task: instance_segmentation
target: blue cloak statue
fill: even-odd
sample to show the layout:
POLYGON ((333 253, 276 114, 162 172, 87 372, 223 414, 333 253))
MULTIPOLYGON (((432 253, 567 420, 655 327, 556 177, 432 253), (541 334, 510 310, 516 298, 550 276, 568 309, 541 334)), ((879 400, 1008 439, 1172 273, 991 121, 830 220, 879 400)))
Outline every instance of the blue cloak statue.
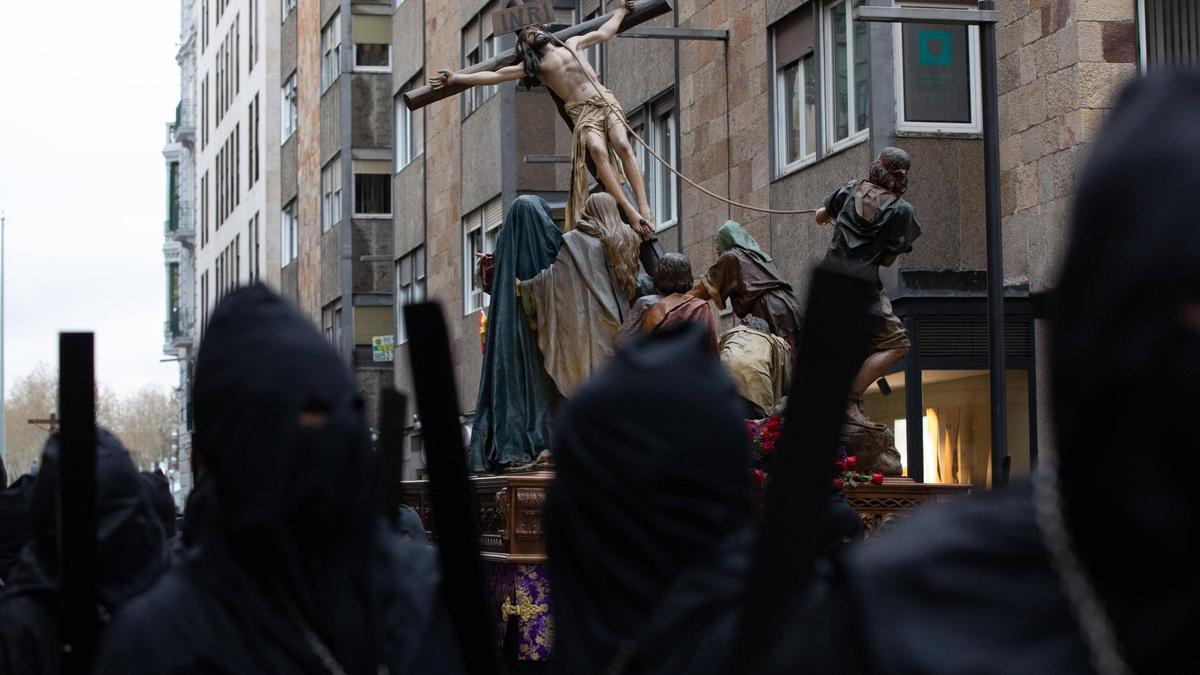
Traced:
POLYGON ((516 279, 529 280, 553 263, 562 245, 562 236, 544 200, 534 196, 521 196, 514 201, 506 215, 496 246, 493 285, 486 332, 486 346, 470 444, 471 470, 478 472, 533 462, 542 450, 550 448, 554 408, 562 399, 544 366, 536 334, 531 328, 516 295, 516 279))

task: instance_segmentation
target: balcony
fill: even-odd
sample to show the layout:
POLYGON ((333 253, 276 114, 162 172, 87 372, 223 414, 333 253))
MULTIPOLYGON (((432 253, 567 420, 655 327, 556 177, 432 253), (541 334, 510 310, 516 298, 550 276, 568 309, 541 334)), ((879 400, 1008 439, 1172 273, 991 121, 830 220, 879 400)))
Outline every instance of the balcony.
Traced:
POLYGON ((164 221, 164 231, 168 239, 186 245, 194 244, 195 230, 194 208, 189 204, 185 204, 174 207, 174 217, 164 221))
POLYGON ((194 312, 191 307, 182 306, 171 308, 168 319, 164 323, 164 352, 171 353, 175 350, 190 348, 194 342, 194 312))
POLYGON ((178 143, 190 148, 194 147, 195 133, 194 111, 192 106, 186 105, 189 101, 181 101, 177 106, 176 117, 173 123, 168 125, 167 144, 178 143))

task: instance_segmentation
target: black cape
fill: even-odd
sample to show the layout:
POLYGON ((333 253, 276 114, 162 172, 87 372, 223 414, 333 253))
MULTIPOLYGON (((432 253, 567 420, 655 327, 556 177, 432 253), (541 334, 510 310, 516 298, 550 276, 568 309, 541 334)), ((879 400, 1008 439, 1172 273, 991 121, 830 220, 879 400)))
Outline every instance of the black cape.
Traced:
MULTIPOLYGON (((59 626, 61 598, 57 557, 56 494, 60 480, 59 441, 55 435, 47 444, 31 497, 33 541, 25 547, 0 596, 0 673, 58 673, 61 648, 59 626)), ((120 610, 130 599, 145 591, 160 578, 167 564, 163 533, 143 495, 136 469, 128 453, 116 437, 102 429, 97 429, 97 584, 98 616, 102 629, 109 617, 120 610)))
POLYGON ((742 550, 749 539, 750 494, 749 453, 735 387, 708 345, 705 328, 683 324, 666 330, 637 337, 615 355, 565 406, 556 437, 557 477, 548 490, 545 514, 555 628, 554 669, 568 673, 633 672, 645 646, 650 654, 677 648, 681 643, 643 645, 648 621, 676 626, 676 616, 697 617, 690 609, 724 601, 708 594, 733 562, 729 552, 742 550))
MULTIPOLYGON (((1114 644, 1133 673, 1195 673, 1195 639, 1200 633, 1200 585, 1193 548, 1200 531, 1193 513, 1200 461, 1192 426, 1169 412, 1194 410, 1200 402, 1195 384, 1200 376, 1200 243, 1192 196, 1200 191, 1200 74, 1146 77, 1128 87, 1091 150, 1074 199, 1073 232, 1050 308, 1050 358, 1061 504, 1069 544, 1077 556, 1093 596, 1114 626, 1114 644)), ((1094 648, 1087 643, 1037 522, 1034 491, 1023 483, 911 520, 872 543, 843 565, 826 599, 793 634, 807 637, 795 646, 780 645, 779 672, 849 673, 1091 673, 1094 648)))
POLYGON ((97 670, 102 673, 251 672, 328 672, 334 665, 347 673, 453 672, 456 662, 446 618, 437 600, 437 572, 432 550, 400 543, 380 518, 364 403, 348 368, 311 323, 266 287, 254 286, 231 293, 215 310, 199 352, 194 381, 195 422, 194 447, 203 471, 197 486, 203 507, 188 526, 201 529, 193 551, 153 589, 119 615, 102 647, 97 670))

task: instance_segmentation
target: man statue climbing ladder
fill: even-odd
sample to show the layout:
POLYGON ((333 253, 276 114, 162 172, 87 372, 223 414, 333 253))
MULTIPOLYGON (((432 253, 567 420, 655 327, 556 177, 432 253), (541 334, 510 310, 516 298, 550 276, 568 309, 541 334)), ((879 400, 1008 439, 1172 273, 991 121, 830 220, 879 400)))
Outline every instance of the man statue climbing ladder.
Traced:
POLYGON ((563 101, 574 126, 572 141, 572 177, 566 212, 566 228, 573 229, 587 197, 588 177, 586 158, 590 156, 596 168, 596 174, 606 191, 614 197, 630 225, 645 239, 652 234, 654 218, 650 211, 642 169, 628 137, 627 125, 620 104, 608 89, 600 85, 592 67, 578 52, 608 41, 617 34, 623 20, 633 8, 633 0, 626 0, 598 30, 562 41, 549 32, 544 25, 525 26, 518 34, 515 50, 520 61, 494 71, 471 73, 439 70, 437 76, 430 78, 430 85, 436 88, 450 85, 487 86, 519 79, 529 88, 541 82, 563 101), (621 185, 627 178, 637 201, 636 207, 627 197, 621 185))

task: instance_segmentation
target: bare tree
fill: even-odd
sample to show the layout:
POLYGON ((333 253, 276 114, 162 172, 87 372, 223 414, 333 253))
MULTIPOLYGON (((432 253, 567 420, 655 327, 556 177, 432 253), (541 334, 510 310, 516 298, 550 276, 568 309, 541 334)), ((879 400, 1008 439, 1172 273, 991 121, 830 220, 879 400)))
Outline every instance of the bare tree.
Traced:
MULTIPOLYGON (((173 431, 179 417, 176 396, 173 390, 149 385, 125 397, 119 396, 109 388, 103 387, 97 389, 97 423, 115 433, 129 449, 135 462, 141 467, 147 469, 171 455, 173 431)), ((48 425, 35 425, 27 422, 32 419, 46 419, 57 410, 57 374, 43 363, 38 363, 29 374, 19 379, 9 388, 6 405, 7 472, 11 480, 30 471, 33 462, 39 458, 49 434, 48 425)))

